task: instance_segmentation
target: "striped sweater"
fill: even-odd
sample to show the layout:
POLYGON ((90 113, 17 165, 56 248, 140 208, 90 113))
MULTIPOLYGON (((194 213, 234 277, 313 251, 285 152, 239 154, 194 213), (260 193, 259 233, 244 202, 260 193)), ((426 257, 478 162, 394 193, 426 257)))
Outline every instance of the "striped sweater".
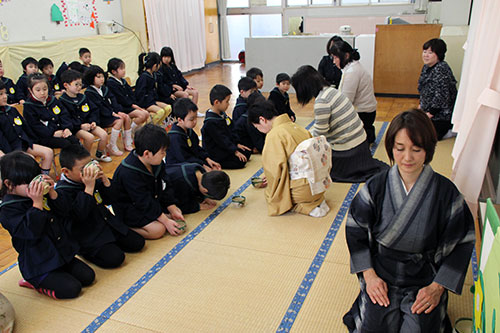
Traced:
POLYGON ((315 123, 311 132, 315 136, 324 135, 333 149, 337 151, 345 151, 356 147, 366 140, 366 134, 361 121, 348 98, 343 95, 337 90, 331 86, 323 88, 319 93, 315 100, 314 111, 315 123))

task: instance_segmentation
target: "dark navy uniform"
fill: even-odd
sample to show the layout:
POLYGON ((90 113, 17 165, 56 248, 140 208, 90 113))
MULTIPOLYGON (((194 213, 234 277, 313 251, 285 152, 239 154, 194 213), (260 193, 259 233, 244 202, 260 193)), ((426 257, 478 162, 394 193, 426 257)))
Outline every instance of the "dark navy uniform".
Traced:
POLYGON ((99 122, 96 123, 102 128, 111 127, 114 121, 120 118, 113 115, 113 112, 117 113, 122 111, 122 107, 118 103, 113 95, 104 84, 101 88, 103 95, 101 96, 97 90, 92 86, 88 87, 85 91, 85 94, 90 102, 96 106, 99 111, 99 122))
POLYGON ((270 93, 268 100, 272 101, 276 109, 280 115, 286 113, 291 118, 295 119, 295 113, 291 110, 290 105, 289 96, 287 92, 283 94, 279 91, 278 87, 275 87, 270 93))
POLYGON ((12 238, 12 245, 18 253, 19 268, 24 279, 28 280, 41 278, 46 274, 68 263, 73 259, 79 248, 77 242, 68 234, 66 227, 69 222, 64 213, 59 215, 60 209, 65 210, 59 197, 55 200, 47 199, 46 208, 42 210, 33 207, 33 202, 30 198, 8 194, 3 197, 3 201, 0 207, 0 220, 4 228, 8 230, 12 238))
POLYGON ((95 105, 89 101, 86 95, 80 93, 74 98, 71 97, 64 93, 59 99, 60 103, 67 109, 71 116, 75 132, 81 129, 81 125, 86 123, 91 124, 92 122, 99 123, 99 111, 95 105))
POLYGON ((247 99, 242 97, 241 95, 237 98, 235 106, 232 113, 232 118, 234 123, 236 124, 238 120, 241 116, 242 115, 247 113, 248 106, 247 105, 247 99))
POLYGON ((113 209, 117 217, 123 220, 125 224, 131 227, 140 228, 154 221, 163 213, 168 213, 167 207, 177 203, 173 194, 173 190, 165 176, 165 166, 163 162, 157 166, 152 166, 153 173, 149 172, 145 165, 140 161, 134 149, 121 163, 117 168, 114 173, 112 181, 113 190, 115 194, 115 202, 113 205, 113 209))
POLYGON ((49 94, 53 95, 55 92, 59 92, 64 89, 64 88, 61 82, 57 77, 57 76, 53 74, 49 76, 47 76, 49 85, 49 94))
POLYGON ((7 142, 11 150, 7 151, 1 150, 5 153, 16 150, 20 150, 25 151, 29 148, 33 148, 33 143, 37 140, 35 135, 23 117, 15 108, 8 106, 0 106, 0 127, 7 142))
POLYGON ((164 77, 165 82, 166 82, 171 86, 174 84, 181 86, 184 90, 189 85, 188 81, 184 78, 181 72, 177 67, 175 64, 166 65, 162 63, 160 70, 164 77))
POLYGON ((146 109, 150 106, 155 104, 159 100, 157 88, 158 85, 157 80, 155 75, 148 72, 144 71, 139 77, 136 82, 135 91, 135 95, 138 105, 142 108, 146 109))
POLYGON ((28 90, 28 82, 26 73, 23 73, 18 79, 16 83, 18 96, 19 100, 27 100, 30 95, 29 91, 28 90))
POLYGON ((248 123, 248 114, 244 113, 238 120, 235 125, 234 131, 238 138, 238 142, 252 149, 256 149, 261 153, 265 142, 265 134, 257 130, 253 125, 248 123))
POLYGON ((206 171, 200 164, 192 163, 180 163, 178 164, 167 165, 165 171, 168 178, 175 190, 175 196, 178 202, 178 206, 182 212, 186 214, 198 212, 200 209, 200 203, 206 198, 200 191, 198 181, 196 175, 196 170, 205 173, 206 171))
POLYGON ((17 86, 16 85, 10 78, 2 77, 1 79, 4 84, 5 84, 8 98, 7 101, 8 104, 14 104, 19 102, 20 98, 20 97, 17 86))
POLYGON ((13 150, 8 141, 3 133, 2 129, 0 127, 0 151, 6 154, 13 151, 13 150))
POLYGON ((157 82, 157 86, 158 100, 171 105, 175 102, 171 97, 171 96, 174 92, 172 84, 166 75, 160 71, 155 73, 155 75, 157 82))
POLYGON ((78 144, 79 142, 77 138, 73 135, 66 138, 61 137, 57 138, 53 136, 55 131, 68 129, 73 132, 73 124, 71 120, 71 117, 68 112, 54 96, 49 96, 44 104, 30 97, 24 104, 24 116, 28 124, 38 138, 39 143, 48 147, 55 148, 63 148, 70 144, 78 144))
POLYGON ((111 93, 116 97, 117 103, 121 105, 123 112, 128 114, 134 110, 132 104, 138 105, 136 98, 132 89, 125 79, 119 79, 110 76, 106 83, 106 84, 111 93))
MULTIPOLYGON (((203 148, 207 151, 210 158, 221 164, 222 168, 231 169, 236 169, 243 168, 246 163, 239 160, 235 153, 238 150, 237 145, 237 137, 233 131, 234 126, 231 118, 224 113, 220 115, 210 110, 206 112, 206 114, 203 126, 201 130, 202 134, 202 139, 203 148)), ((239 151, 249 158, 251 151, 239 151)))
POLYGON ((168 133, 170 141, 166 154, 166 165, 172 164, 189 162, 190 163, 196 163, 202 165, 207 163, 206 158, 208 158, 208 154, 199 144, 198 134, 192 129, 187 129, 187 132, 175 123, 168 133))

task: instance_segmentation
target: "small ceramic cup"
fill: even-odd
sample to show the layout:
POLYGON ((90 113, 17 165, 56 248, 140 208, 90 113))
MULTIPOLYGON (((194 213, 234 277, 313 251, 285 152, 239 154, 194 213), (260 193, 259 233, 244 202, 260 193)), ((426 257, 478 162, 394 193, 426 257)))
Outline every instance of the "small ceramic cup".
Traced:
POLYGON ((45 195, 49 192, 50 188, 50 184, 44 180, 43 175, 41 174, 39 175, 38 175, 32 180, 30 184, 34 184, 36 182, 42 182, 44 187, 43 194, 44 195, 45 195))
POLYGON ((179 225, 181 226, 179 227, 176 228, 182 231, 185 231, 186 227, 186 222, 182 220, 178 219, 174 221, 179 225))
POLYGON ((90 168, 96 173, 100 171, 99 163, 97 161, 93 160, 92 160, 86 164, 84 168, 84 169, 89 168, 90 168))
POLYGON ((251 182, 253 186, 253 187, 258 188, 259 188, 263 187, 263 183, 264 183, 263 179, 259 177, 253 177, 251 180, 251 182))
POLYGON ((245 206, 246 198, 246 197, 241 195, 237 195, 232 197, 232 202, 235 206, 240 207, 241 207, 245 206))

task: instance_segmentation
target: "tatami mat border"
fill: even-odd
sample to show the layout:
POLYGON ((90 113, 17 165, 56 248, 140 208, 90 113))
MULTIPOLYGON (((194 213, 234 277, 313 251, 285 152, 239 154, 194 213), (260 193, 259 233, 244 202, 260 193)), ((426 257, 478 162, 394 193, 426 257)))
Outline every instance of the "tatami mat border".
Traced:
POLYGON ((0 276, 7 272, 18 265, 18 262, 16 262, 14 263, 8 267, 4 269, 4 270, 0 272, 0 276))
MULTIPOLYGON (((290 331, 301 308, 321 267, 339 229, 360 184, 355 182, 350 188, 329 230, 298 289, 277 330, 277 332, 288 332, 290 331)), ((384 122, 378 134, 374 145, 372 146, 371 151, 372 155, 374 154, 386 130, 388 123, 384 122)))

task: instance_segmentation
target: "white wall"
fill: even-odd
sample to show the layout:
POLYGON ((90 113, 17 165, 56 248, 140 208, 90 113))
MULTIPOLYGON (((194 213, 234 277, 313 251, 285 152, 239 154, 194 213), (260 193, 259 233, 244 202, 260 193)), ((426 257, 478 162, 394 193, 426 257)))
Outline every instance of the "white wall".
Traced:
MULTIPOLYGON (((51 21, 51 6, 55 3, 63 11, 61 0, 8 0, 6 1, 0 1, 0 23, 8 29, 9 39, 6 41, 2 39, 0 34, 0 45, 6 45, 47 40, 55 40, 96 35, 98 29, 94 29, 87 25, 71 26, 65 26, 64 21, 58 24, 51 21)), ((114 20, 122 24, 121 0, 115 0, 108 1, 98 0, 66 0, 69 1, 79 1, 89 3, 94 6, 97 14, 96 18, 98 22, 114 20)))

